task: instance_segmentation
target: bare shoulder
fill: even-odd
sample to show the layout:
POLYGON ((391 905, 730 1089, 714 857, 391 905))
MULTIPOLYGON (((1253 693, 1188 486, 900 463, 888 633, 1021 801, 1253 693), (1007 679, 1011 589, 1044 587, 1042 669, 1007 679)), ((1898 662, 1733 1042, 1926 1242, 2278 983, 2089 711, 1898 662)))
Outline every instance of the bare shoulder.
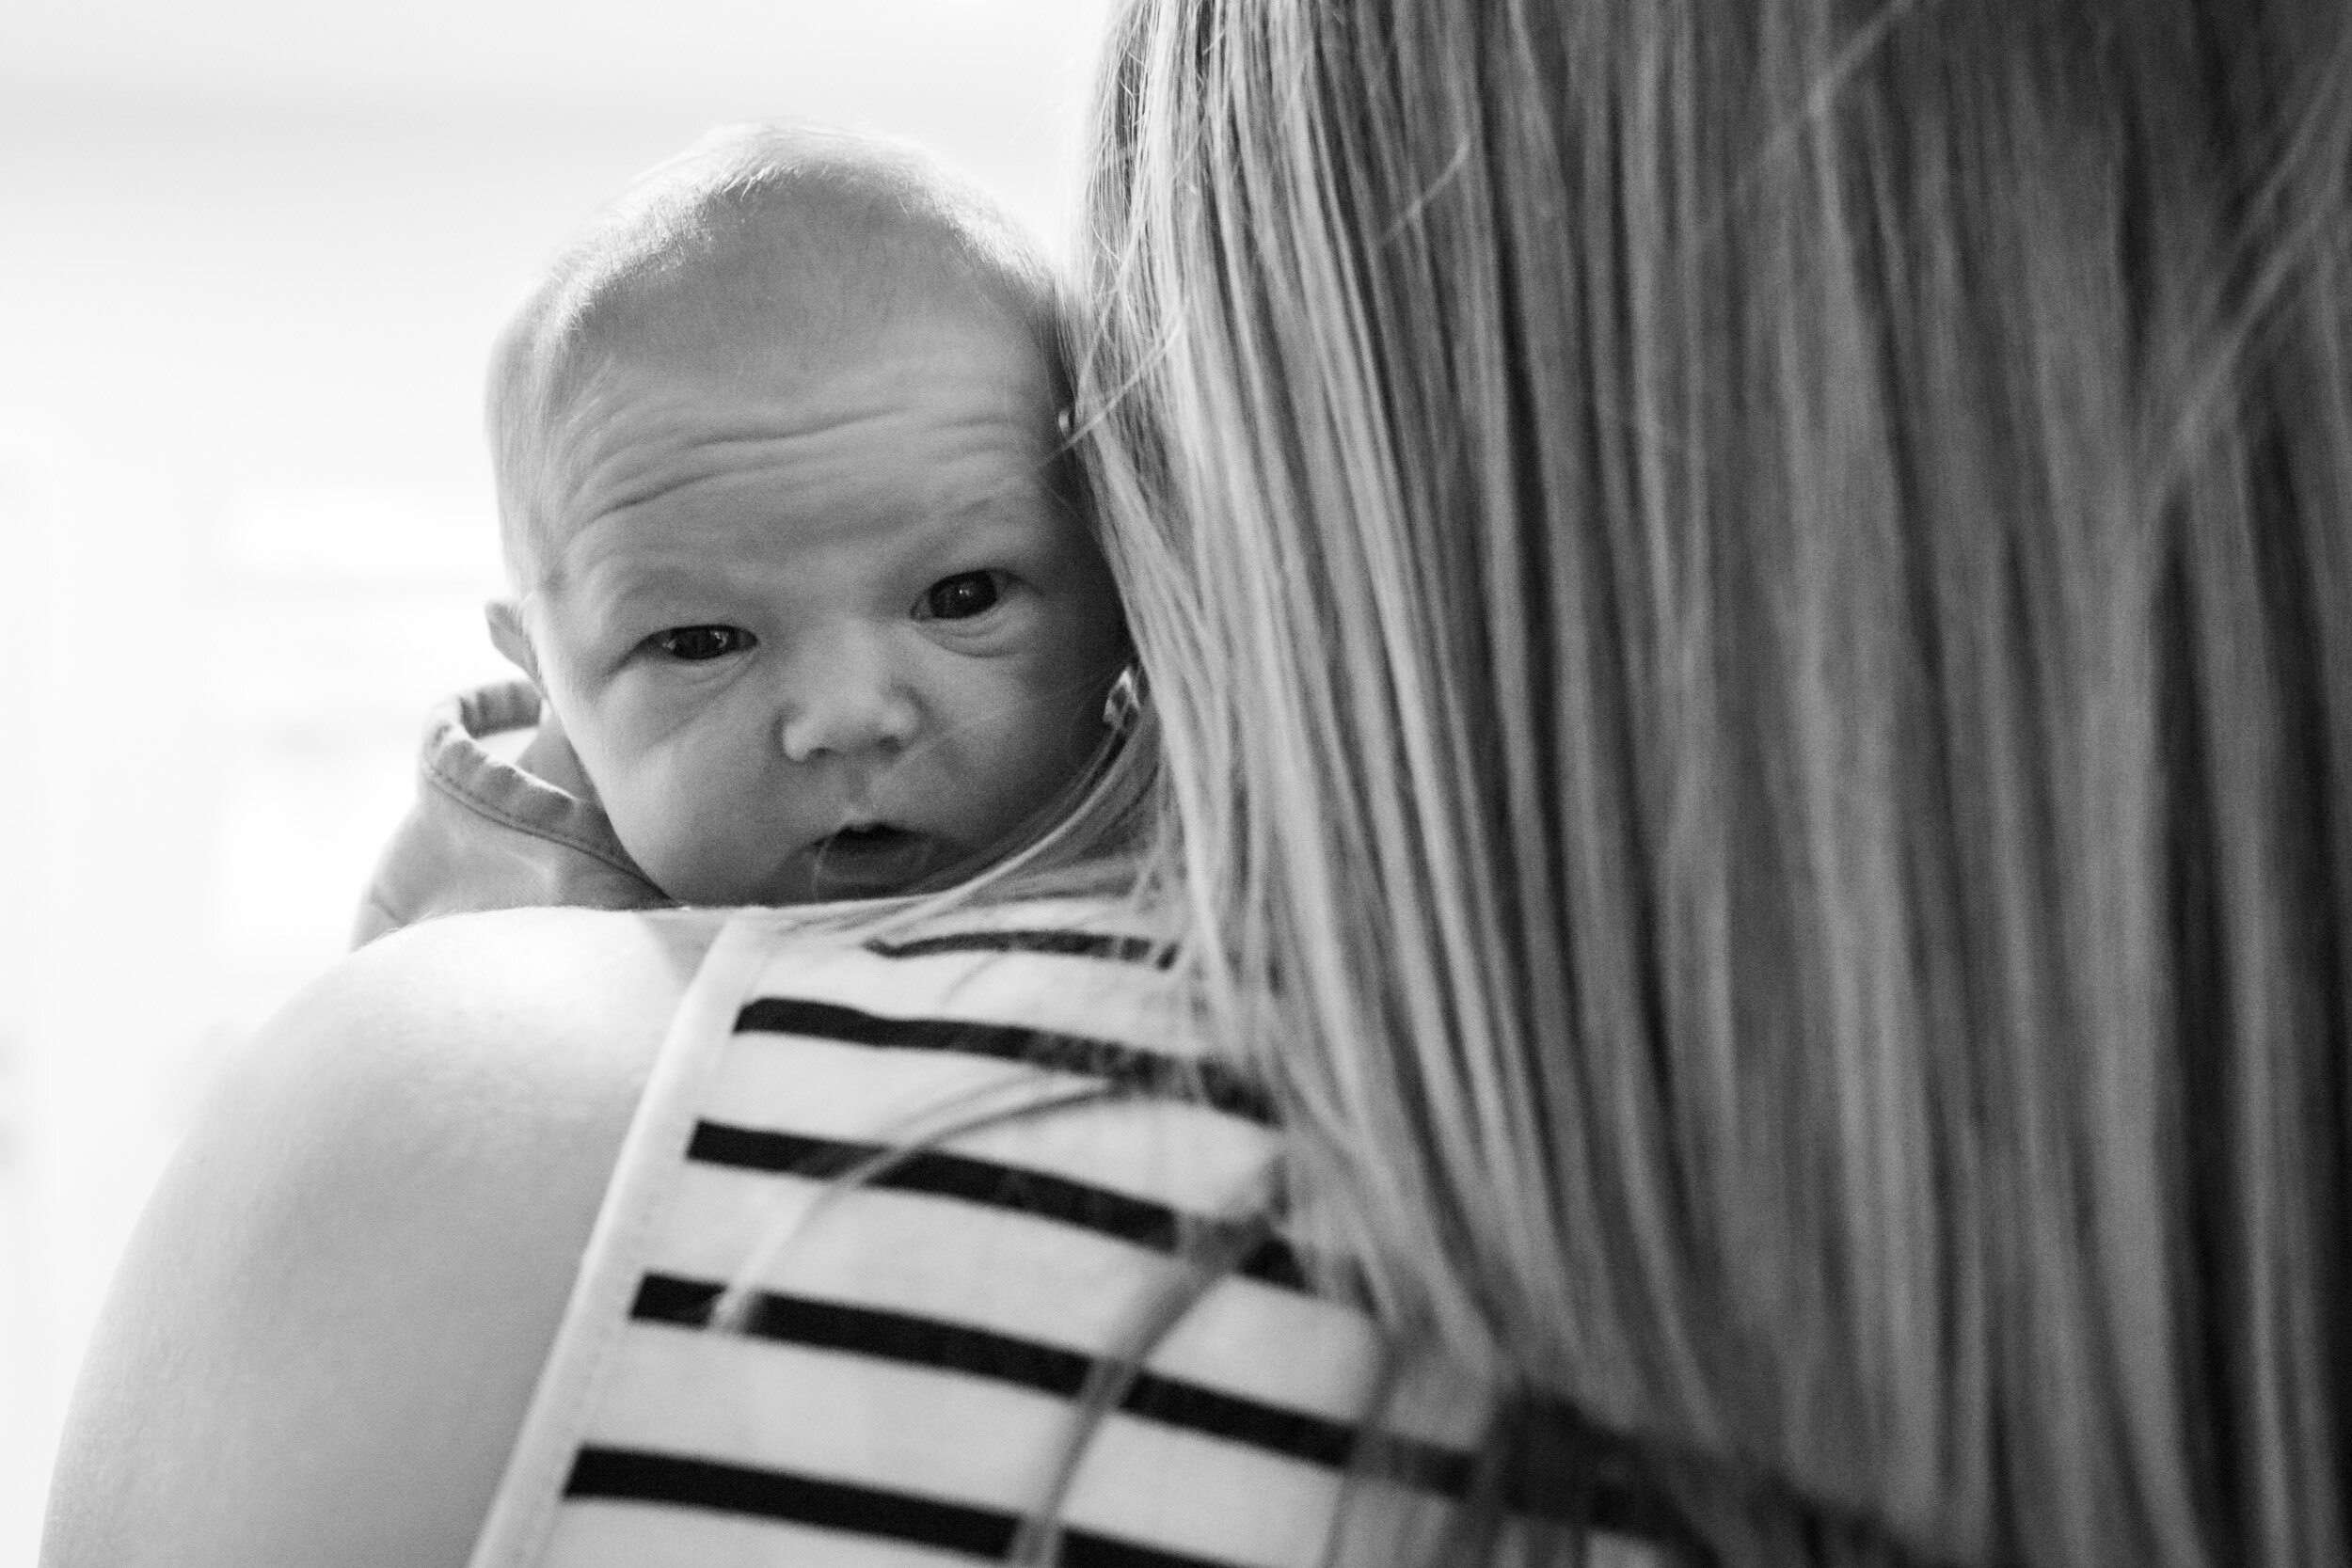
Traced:
POLYGON ((216 1088, 175 1159, 135 1235, 84 1368, 56 1474, 43 1560, 56 1564, 463 1563, 514 1439, 639 1094, 676 1003, 722 922, 717 915, 516 911, 431 923, 391 936, 346 960, 289 1006, 216 1088))

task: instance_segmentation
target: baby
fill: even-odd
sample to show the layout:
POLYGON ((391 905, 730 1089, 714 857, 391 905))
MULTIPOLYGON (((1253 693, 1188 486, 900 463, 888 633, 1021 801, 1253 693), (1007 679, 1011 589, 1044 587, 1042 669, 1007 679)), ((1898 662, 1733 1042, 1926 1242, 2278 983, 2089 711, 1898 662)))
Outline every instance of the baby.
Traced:
POLYGON ((511 596, 488 607, 493 641, 531 679, 450 704, 428 735, 418 803, 386 852, 358 925, 359 941, 432 914, 522 905, 788 904, 878 896, 945 884, 1016 847, 1056 816, 1106 739, 1106 700, 1127 654, 1116 592, 1078 510, 1057 424, 1067 393, 1051 276, 1009 224, 905 154, 822 134, 752 127, 719 133, 633 186, 544 277, 496 352, 488 402, 511 596), (536 724, 514 763, 483 743, 536 724))

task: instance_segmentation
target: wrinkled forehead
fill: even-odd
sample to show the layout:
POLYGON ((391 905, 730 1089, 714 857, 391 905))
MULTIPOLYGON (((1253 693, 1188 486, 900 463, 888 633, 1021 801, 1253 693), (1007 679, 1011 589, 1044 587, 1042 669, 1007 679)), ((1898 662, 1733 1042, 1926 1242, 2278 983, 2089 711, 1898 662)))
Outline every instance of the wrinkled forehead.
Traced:
POLYGON ((1068 399, 1060 294, 1049 263, 989 202, 917 157, 849 138, 764 126, 734 129, 654 171, 613 203, 548 276, 503 339, 492 370, 491 416, 511 567, 520 586, 532 581, 561 520, 552 515, 553 470, 609 413, 614 367, 650 367, 764 393, 796 378, 803 386, 837 383, 890 329, 912 323, 983 347, 997 374, 1024 390, 1031 425, 1046 430, 1068 399))
POLYGON ((590 348, 543 433, 548 465, 539 576, 561 571, 565 544, 583 526, 665 491, 716 500, 731 480, 825 497, 846 517, 865 515, 905 494, 1020 488, 1061 507, 1073 498, 1060 422, 1065 392, 1057 366, 1019 314, 981 293, 920 277, 886 295, 751 300, 723 284, 664 303, 675 308, 628 323, 590 348))
POLYGON ((1057 531, 1078 525, 1059 425, 1057 380, 1025 334, 999 317, 905 310, 882 318, 867 330, 813 347, 795 332, 737 341, 723 363, 699 354, 614 352, 582 388, 555 437, 545 499, 550 522, 537 579, 550 591, 590 561, 637 555, 636 541, 648 533, 709 550, 716 559, 776 555, 783 535, 840 549, 865 536, 1010 513, 1054 519, 1057 531))

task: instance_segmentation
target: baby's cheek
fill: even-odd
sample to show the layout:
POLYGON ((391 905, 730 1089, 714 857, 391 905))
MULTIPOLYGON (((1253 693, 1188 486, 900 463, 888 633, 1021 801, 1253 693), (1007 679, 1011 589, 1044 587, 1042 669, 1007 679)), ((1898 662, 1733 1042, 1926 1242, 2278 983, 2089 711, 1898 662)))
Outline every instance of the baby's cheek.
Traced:
POLYGON ((691 756, 673 744, 661 744, 628 756, 616 756, 599 775, 598 785, 604 807, 622 844, 649 879, 674 897, 695 878, 695 849, 710 812, 691 756))
POLYGON ((668 893, 676 878, 675 848, 679 836, 674 809, 656 781, 647 777, 644 768, 639 766, 610 771, 599 783, 599 793, 607 815, 622 844, 646 877, 668 893))
POLYGON ((1064 768, 1077 765, 1103 737, 1103 705, 1116 673, 1115 644, 1104 639, 1088 639, 1083 646, 1057 647, 1047 653, 1028 674, 1026 691, 1032 746, 1041 755, 1052 755, 1064 768))
POLYGON ((994 694, 992 705, 1005 719, 984 732, 986 758, 975 758, 972 777, 987 779, 987 787, 975 792, 984 802, 988 832, 1004 834, 1025 823, 1030 815, 1051 801, 1077 775, 1098 736, 1089 719, 1099 707, 1083 680, 1065 675, 1054 681, 1025 681, 994 694))

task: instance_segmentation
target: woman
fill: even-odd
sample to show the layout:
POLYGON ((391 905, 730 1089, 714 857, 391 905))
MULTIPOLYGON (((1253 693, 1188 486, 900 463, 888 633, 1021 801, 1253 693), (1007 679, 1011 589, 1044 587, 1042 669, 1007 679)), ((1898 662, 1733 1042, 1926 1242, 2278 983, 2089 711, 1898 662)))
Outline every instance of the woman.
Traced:
MULTIPOLYGON (((2352 30, 2332 0, 2013 4, 1134 0, 1117 30, 1092 222, 1101 320, 1080 414, 1143 667, 1157 761, 1136 904, 1018 905, 1018 878, 864 947, 739 920, 530 914, 432 927, 357 958, 294 1008, 199 1129, 141 1236, 86 1376, 51 1537, 57 1562, 463 1559, 506 1471, 484 1560, 504 1560, 517 1510, 557 1515, 531 1550, 658 1557, 722 1504, 631 1506, 585 1423, 550 1408, 595 1326, 626 1314, 585 1290, 548 1360, 583 1238, 601 1280, 641 1184, 603 1196, 627 1126, 762 984, 898 1012, 881 959, 1013 923, 1031 934, 923 1002, 1034 1028, 1084 948, 1120 1040, 1218 1052, 1181 1099, 1126 1056, 1129 1096, 961 1125, 1018 1168, 1068 1127, 1089 1171, 1113 1114, 1273 1105, 1278 1176, 1235 1156, 1232 1199, 1161 1251, 1178 1265, 1062 1303, 1105 1329, 1040 1437, 1026 1526, 966 1550, 1099 1559, 1233 1519, 1230 1560, 1315 1561, 1338 1515, 1347 1554, 1407 1562, 1492 1558, 1548 1514, 1631 1552, 1748 1561, 2323 1562, 2346 1557, 2346 1039, 2352 1037, 2352 394, 2346 323, 2352 30), (1378 1441, 1271 1501, 1212 1445, 1142 1451, 1135 1390, 1173 1358, 1271 1409, 1348 1405, 1378 1441), (1326 1319, 1250 1317, 1269 1228, 1320 1283, 1326 1319), (1376 1314, 1391 1354, 1348 1361, 1343 1293, 1376 1314), (1433 1367, 1476 1390, 1465 1427, 1426 1388, 1433 1367), (1413 1466, 1483 1444, 1469 1481, 1413 1466), (1386 1527, 1435 1497, 1438 1537, 1386 1527)), ((696 1331, 630 1412, 725 1406, 725 1423, 811 1443, 808 1389, 690 1383, 717 1333, 696 1331)), ((834 1190, 841 1216, 868 1216, 936 1119, 834 1190)), ((1079 823, 1059 846, 1066 880, 1112 878, 1117 832, 1079 823)), ((828 1544, 730 1535, 740 1560, 850 1560, 850 1527, 828 1544)), ((923 1290, 1002 1306, 1024 1284, 915 1263, 923 1290)), ((882 1232, 839 1253, 847 1290, 905 1263, 882 1232)), ((763 1258, 718 1320, 755 1334, 763 1258)))

